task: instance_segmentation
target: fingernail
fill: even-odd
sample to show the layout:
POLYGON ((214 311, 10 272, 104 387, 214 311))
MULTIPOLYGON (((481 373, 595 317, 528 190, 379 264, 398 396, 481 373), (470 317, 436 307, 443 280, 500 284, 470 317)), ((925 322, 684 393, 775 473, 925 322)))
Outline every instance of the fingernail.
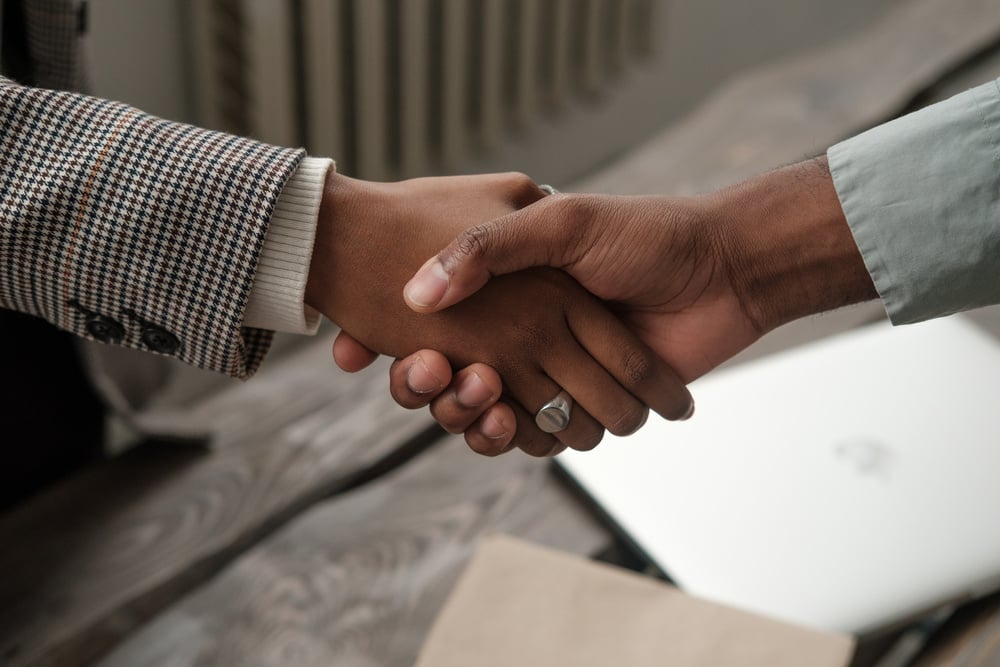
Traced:
POLYGON ((407 284, 404 289, 404 296, 407 301, 419 307, 428 308, 437 305, 445 295, 449 284, 449 277, 442 265, 436 258, 432 258, 419 269, 417 273, 407 284))
POLYGON ((509 432, 505 425, 500 420, 491 414, 487 419, 483 420, 480 430, 483 435, 492 440, 497 440, 507 436, 509 432))
POLYGON ((685 415, 681 417, 679 421, 685 421, 691 418, 695 411, 695 403, 692 401, 689 406, 688 410, 685 415))
POLYGON ((473 408, 482 405, 492 397, 492 391, 477 373, 471 372, 462 379, 456 393, 456 397, 459 403, 464 406, 473 408))
POLYGON ((417 394, 426 394, 439 391, 442 386, 441 382, 432 373, 419 356, 410 367, 407 372, 407 385, 411 391, 417 394))

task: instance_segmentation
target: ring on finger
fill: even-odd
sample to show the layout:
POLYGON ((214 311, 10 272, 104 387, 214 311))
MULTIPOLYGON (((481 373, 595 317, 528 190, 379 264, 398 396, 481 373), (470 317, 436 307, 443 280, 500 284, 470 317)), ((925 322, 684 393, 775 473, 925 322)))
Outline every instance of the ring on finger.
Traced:
POLYGON ((573 401, 567 392, 561 391, 555 397, 540 408, 535 416, 535 421, 540 430, 547 433, 557 433, 566 429, 569 424, 573 405, 573 401))

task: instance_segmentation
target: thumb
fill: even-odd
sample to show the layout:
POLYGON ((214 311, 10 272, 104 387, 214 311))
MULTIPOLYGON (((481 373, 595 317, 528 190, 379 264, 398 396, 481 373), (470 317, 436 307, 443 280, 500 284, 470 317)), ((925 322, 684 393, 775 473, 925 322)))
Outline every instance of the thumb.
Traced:
MULTIPOLYGON (((439 253, 424 264, 404 288, 404 299, 412 310, 425 313, 442 310, 474 294, 492 277, 536 266, 565 267, 568 263, 570 248, 569 225, 565 224, 569 195, 555 194, 546 197, 531 205, 464 231, 439 253)), ((581 226, 576 222, 577 234, 581 226)))

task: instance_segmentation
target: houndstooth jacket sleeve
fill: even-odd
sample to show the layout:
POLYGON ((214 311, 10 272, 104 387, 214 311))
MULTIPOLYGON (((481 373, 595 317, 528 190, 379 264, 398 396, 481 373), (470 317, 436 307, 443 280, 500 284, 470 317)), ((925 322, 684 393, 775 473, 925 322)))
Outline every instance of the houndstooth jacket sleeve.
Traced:
POLYGON ((28 87, 0 77, 0 306, 39 316, 80 336, 171 355, 193 365, 245 378, 255 371, 270 344, 271 332, 240 326, 271 212, 283 186, 304 153, 160 119, 123 104, 72 93, 28 87))

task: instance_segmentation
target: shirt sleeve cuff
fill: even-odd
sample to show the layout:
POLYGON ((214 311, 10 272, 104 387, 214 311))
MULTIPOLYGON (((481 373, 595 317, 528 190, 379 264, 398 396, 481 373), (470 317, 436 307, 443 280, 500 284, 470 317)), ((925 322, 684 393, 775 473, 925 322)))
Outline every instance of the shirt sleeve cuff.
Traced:
POLYGON ((880 126, 830 148, 827 154, 833 178, 846 219, 892 323, 911 323, 1000 302, 1000 224, 1000 171, 996 166, 1000 151, 1000 89, 996 80, 880 126))
POLYGON ((255 328, 311 335, 316 333, 320 322, 320 314, 304 302, 305 290, 314 243, 320 204, 327 172, 335 167, 332 160, 306 157, 287 181, 275 205, 264 241, 252 289, 244 315, 244 326, 255 328))

